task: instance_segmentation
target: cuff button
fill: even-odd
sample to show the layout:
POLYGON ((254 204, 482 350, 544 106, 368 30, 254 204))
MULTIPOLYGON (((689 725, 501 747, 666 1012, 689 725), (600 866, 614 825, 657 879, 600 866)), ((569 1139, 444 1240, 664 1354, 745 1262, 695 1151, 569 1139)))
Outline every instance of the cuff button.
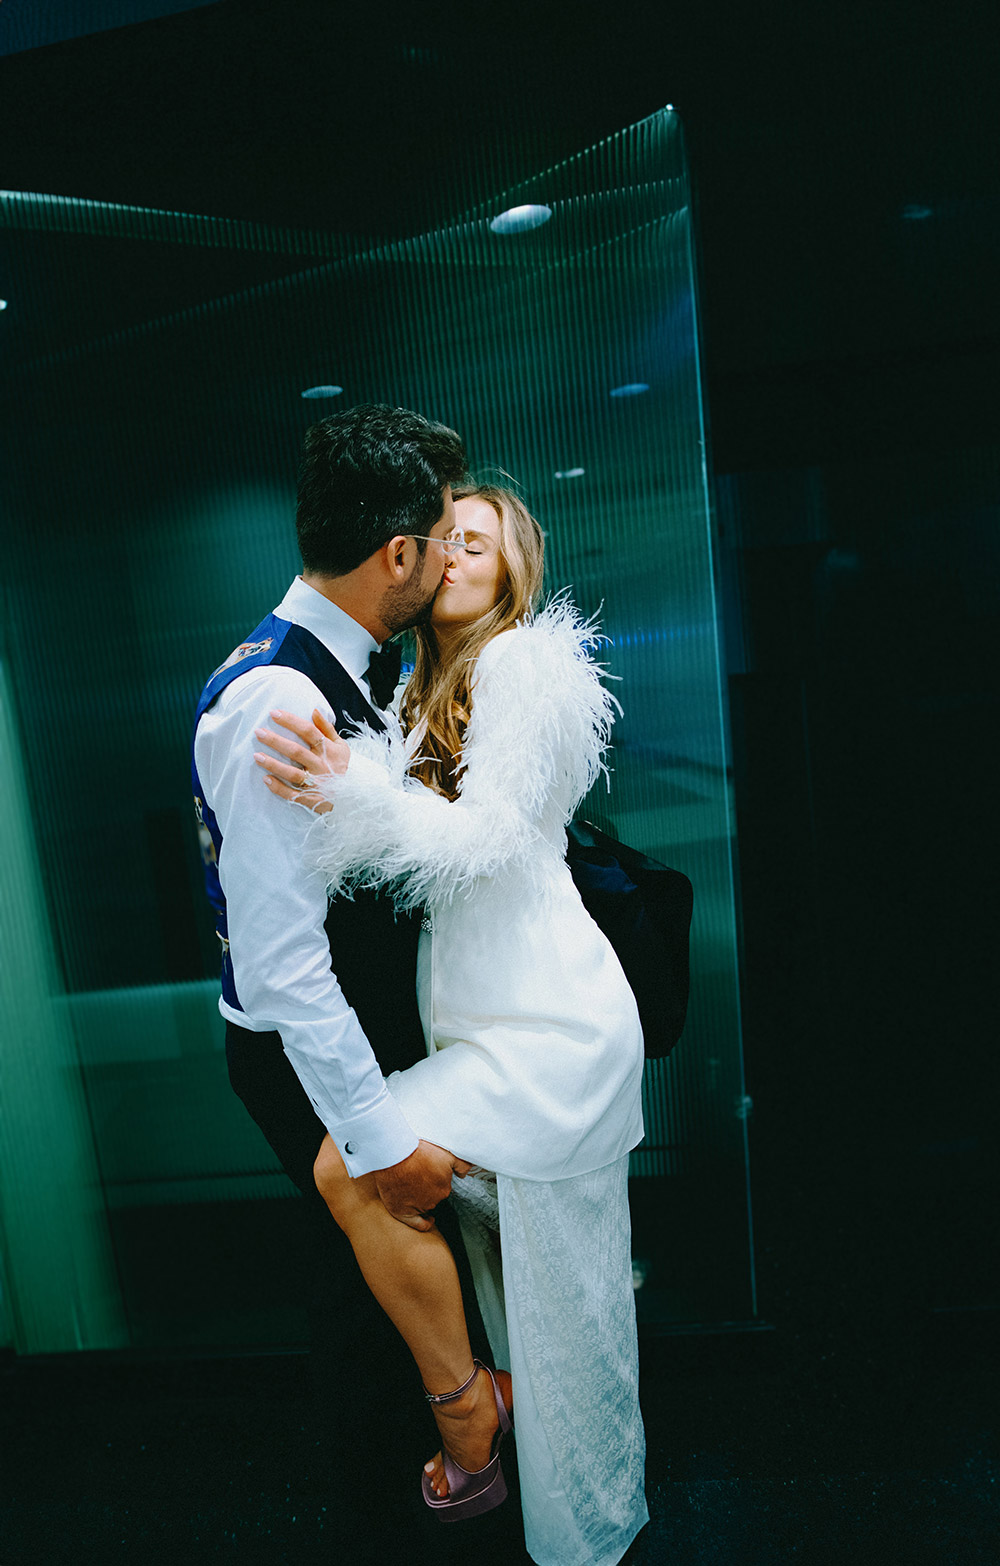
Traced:
POLYGON ((354 1154, 356 1150, 355 1144, 348 1140, 344 1145, 344 1152, 348 1155, 354 1154))

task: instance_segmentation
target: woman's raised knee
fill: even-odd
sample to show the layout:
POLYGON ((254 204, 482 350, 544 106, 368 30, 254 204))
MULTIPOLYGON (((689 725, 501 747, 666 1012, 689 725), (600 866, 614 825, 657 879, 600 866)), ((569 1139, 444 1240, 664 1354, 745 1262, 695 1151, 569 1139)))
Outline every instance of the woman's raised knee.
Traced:
POLYGON ((330 1137, 326 1135, 314 1163, 314 1183, 336 1222, 350 1237, 354 1225, 370 1221, 373 1209, 384 1213, 373 1174, 351 1178, 338 1150, 330 1137))

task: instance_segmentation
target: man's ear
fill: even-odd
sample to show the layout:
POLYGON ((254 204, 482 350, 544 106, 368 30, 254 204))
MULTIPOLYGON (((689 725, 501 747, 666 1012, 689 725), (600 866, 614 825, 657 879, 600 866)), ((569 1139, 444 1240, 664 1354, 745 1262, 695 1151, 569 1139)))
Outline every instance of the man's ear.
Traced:
POLYGON ((383 550, 383 558, 388 572, 395 581, 405 580, 408 575, 407 560, 407 546, 409 541, 407 535, 397 535, 388 541, 383 550))

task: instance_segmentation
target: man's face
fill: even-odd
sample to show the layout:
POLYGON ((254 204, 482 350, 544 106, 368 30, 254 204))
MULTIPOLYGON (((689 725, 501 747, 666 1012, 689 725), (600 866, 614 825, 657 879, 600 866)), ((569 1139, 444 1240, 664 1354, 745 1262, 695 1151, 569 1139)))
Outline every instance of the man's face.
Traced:
POLYGON ((425 544, 423 558, 418 553, 411 574, 400 587, 391 589, 385 594, 381 607, 381 618, 391 634, 428 621, 435 598, 441 583, 447 557, 444 541, 455 528, 455 506, 450 484, 443 490, 443 509, 441 517, 428 532, 430 541, 425 544))
POLYGON ((441 518, 429 531, 429 539, 441 542, 428 542, 422 562, 422 585, 430 591, 430 603, 441 584, 447 558, 444 542, 456 527, 455 504, 450 484, 443 490, 444 504, 441 518))

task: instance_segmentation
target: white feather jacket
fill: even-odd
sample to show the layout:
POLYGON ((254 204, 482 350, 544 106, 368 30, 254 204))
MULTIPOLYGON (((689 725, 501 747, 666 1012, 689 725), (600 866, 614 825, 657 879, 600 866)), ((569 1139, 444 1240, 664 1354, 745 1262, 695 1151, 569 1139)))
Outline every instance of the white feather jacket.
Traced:
POLYGON ((335 892, 348 894, 358 886, 390 884, 400 905, 427 907, 431 927, 421 942, 419 991, 429 1058, 388 1081, 416 1134, 482 1166, 522 1179, 556 1180, 605 1166, 634 1146, 642 1134, 639 1094, 643 1057, 636 1006, 613 950, 584 910, 565 862, 565 825, 602 768, 615 705, 590 654, 596 638, 571 604, 560 598, 531 621, 493 638, 477 660, 459 799, 450 802, 406 775, 414 746, 394 726, 387 734, 356 737, 347 773, 323 780, 335 809, 317 820, 309 850, 335 892))

